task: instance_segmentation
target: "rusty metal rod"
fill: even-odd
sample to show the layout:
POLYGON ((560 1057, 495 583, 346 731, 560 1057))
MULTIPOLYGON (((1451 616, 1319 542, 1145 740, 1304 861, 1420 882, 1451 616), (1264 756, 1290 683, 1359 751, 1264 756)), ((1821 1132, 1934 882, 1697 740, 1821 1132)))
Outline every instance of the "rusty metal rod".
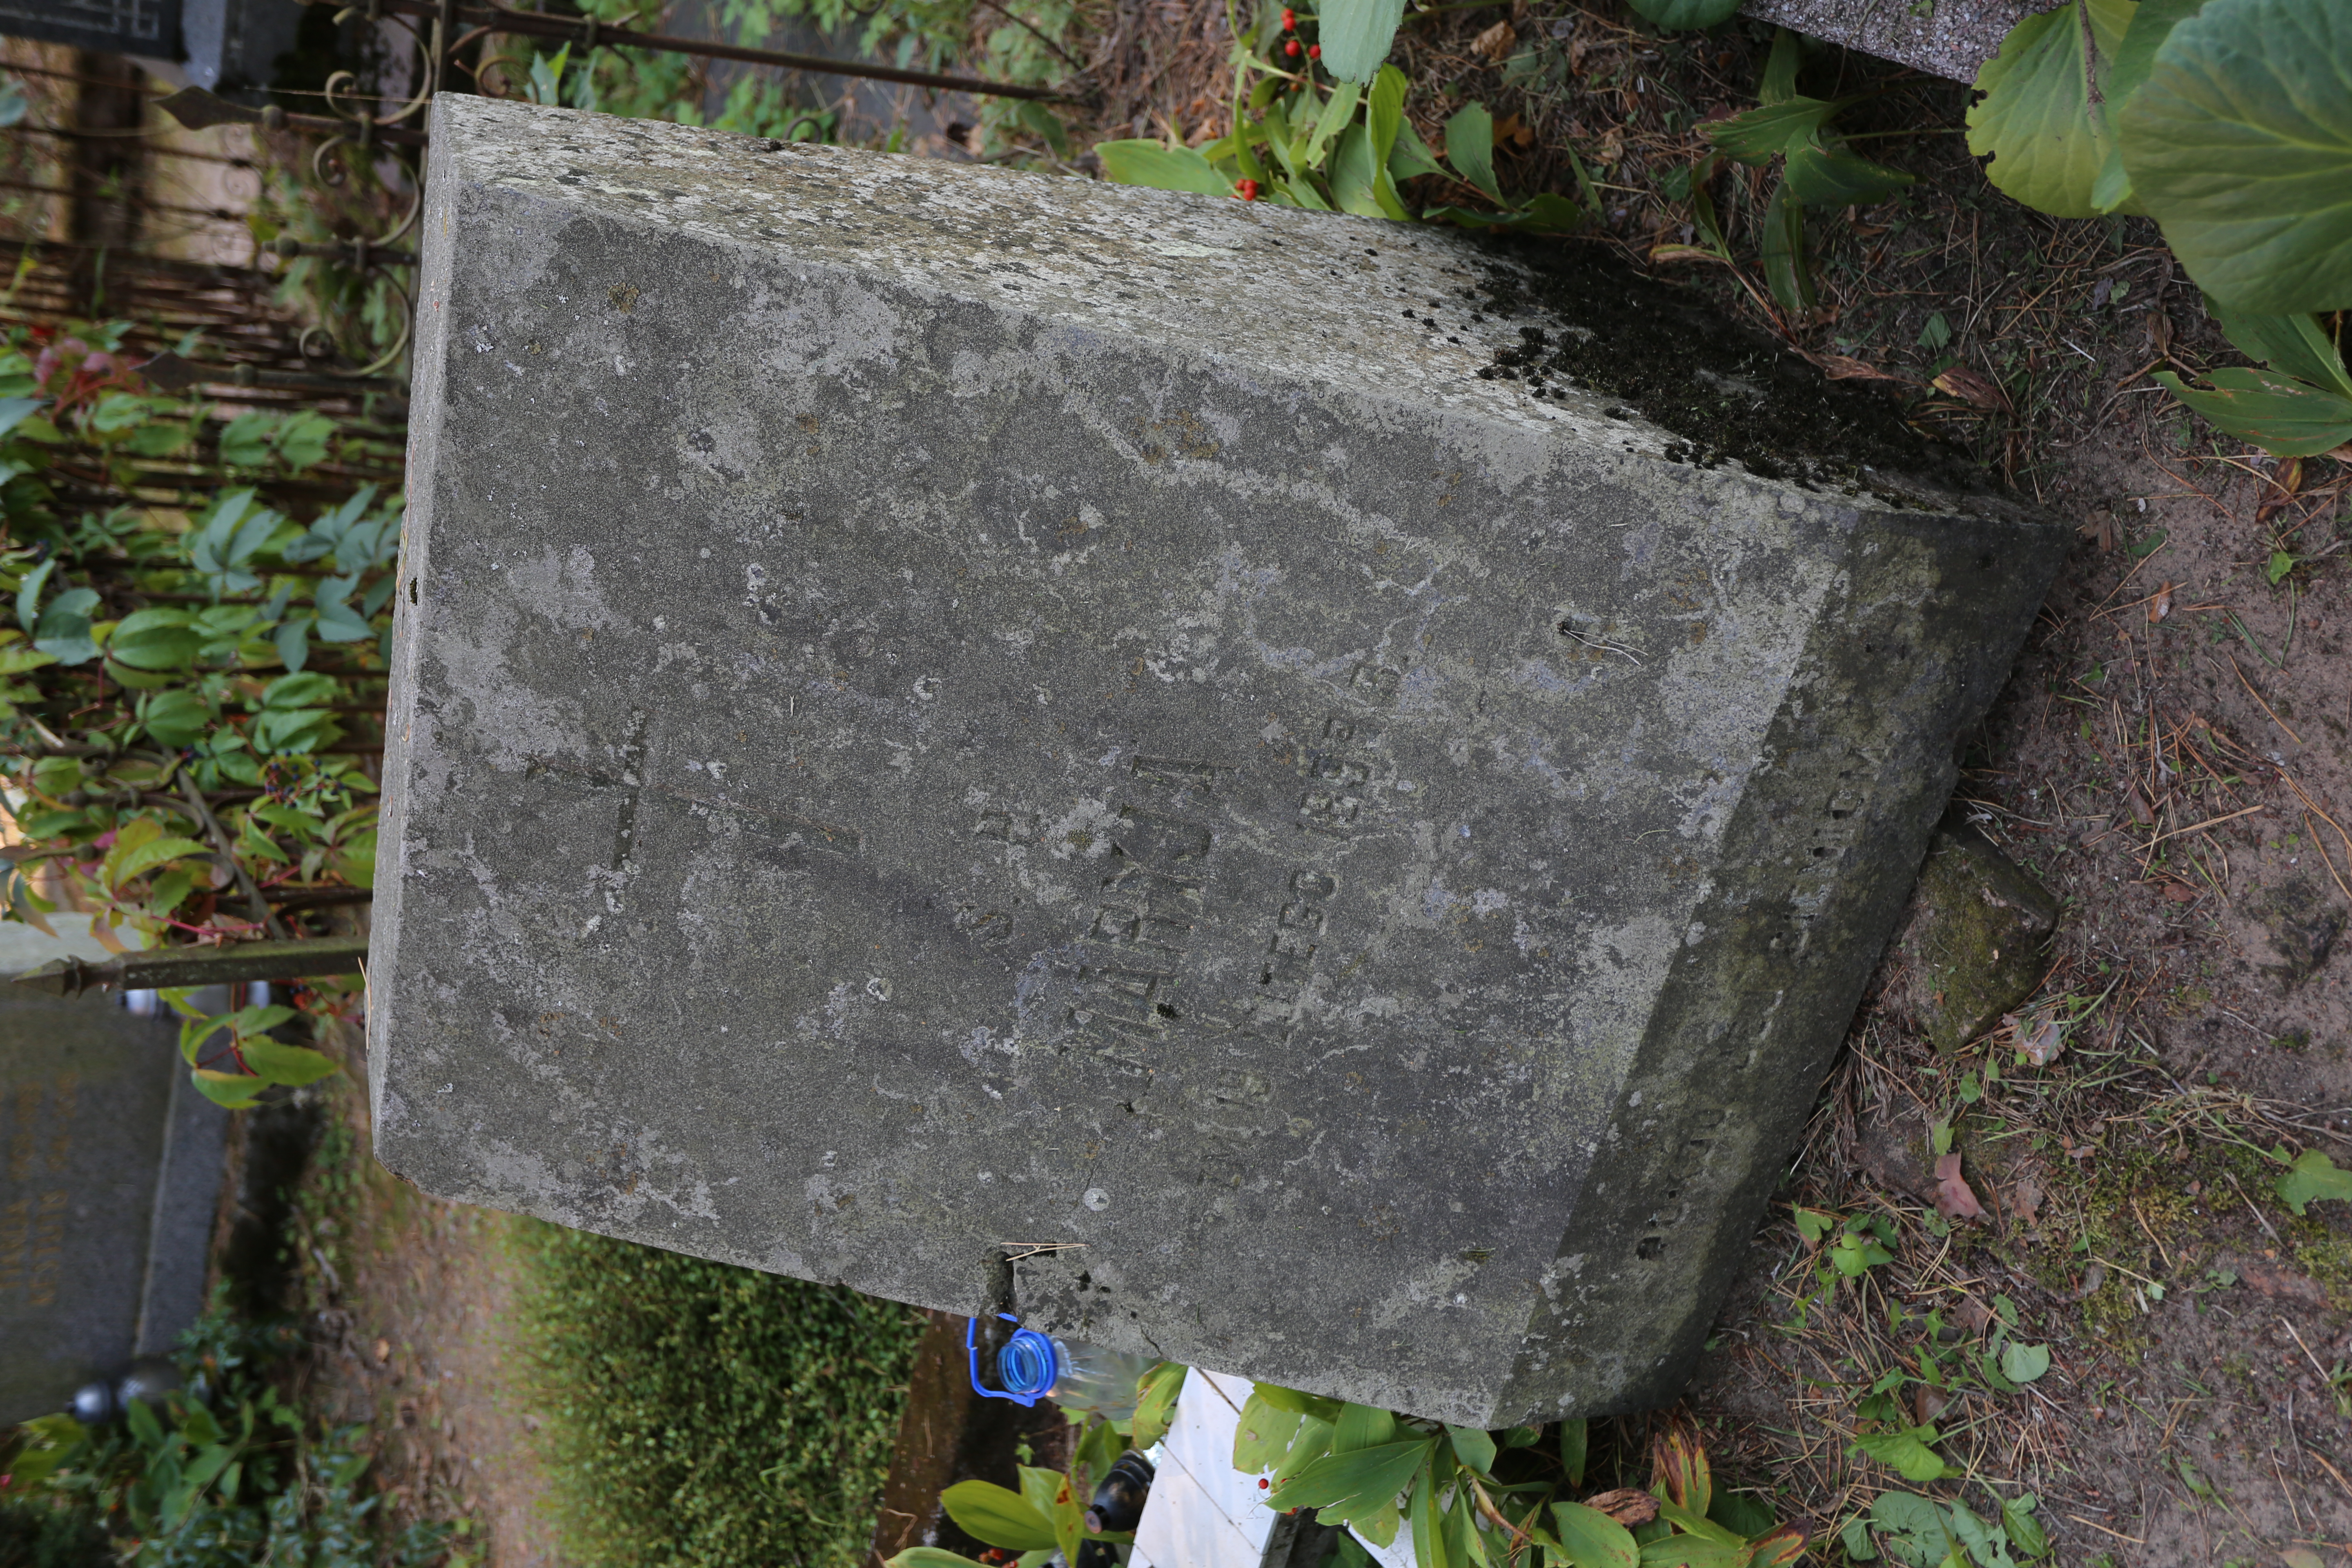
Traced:
POLYGON ((70 956, 14 978, 14 984, 69 998, 89 989, 141 990, 234 984, 348 973, 362 970, 369 942, 364 936, 303 941, 247 942, 217 948, 173 947, 126 953, 95 965, 70 956))

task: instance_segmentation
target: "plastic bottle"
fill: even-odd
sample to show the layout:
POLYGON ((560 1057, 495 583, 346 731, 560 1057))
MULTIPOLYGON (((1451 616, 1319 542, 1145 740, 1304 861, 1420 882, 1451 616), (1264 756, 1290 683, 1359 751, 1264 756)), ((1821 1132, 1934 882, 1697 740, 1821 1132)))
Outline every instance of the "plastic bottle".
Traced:
POLYGON ((1148 1359, 1023 1330, 1015 1333, 998 1353, 997 1369, 1000 1384, 1008 1394, 1048 1396, 1075 1420, 1096 1412, 1116 1426, 1131 1420, 1135 1413, 1138 1380, 1151 1363, 1148 1359))

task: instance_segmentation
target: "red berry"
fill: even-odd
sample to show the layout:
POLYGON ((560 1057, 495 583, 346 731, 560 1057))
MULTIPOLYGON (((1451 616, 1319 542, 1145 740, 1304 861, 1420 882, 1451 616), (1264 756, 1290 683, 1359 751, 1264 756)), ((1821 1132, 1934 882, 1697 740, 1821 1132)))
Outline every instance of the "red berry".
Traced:
POLYGON ((1319 60, 1321 50, 1318 43, 1308 47, 1307 52, 1309 58, 1319 60))
POLYGON ((1282 26, 1285 31, 1290 31, 1295 30, 1297 24, 1295 10, 1286 7, 1281 14, 1282 26))
POLYGON ((1270 1480, 1266 1478, 1261 1477, 1258 1481, 1258 1485, 1261 1489, 1267 1489, 1270 1486, 1270 1480))
POLYGON ((1235 192, 1238 197, 1245 201, 1254 201, 1258 199, 1260 192, 1259 183, 1255 179, 1244 177, 1235 183, 1235 192))
POLYGON ((1285 52, 1286 56, 1296 58, 1301 52, 1301 44, 1294 38, 1287 41, 1285 46, 1285 52))

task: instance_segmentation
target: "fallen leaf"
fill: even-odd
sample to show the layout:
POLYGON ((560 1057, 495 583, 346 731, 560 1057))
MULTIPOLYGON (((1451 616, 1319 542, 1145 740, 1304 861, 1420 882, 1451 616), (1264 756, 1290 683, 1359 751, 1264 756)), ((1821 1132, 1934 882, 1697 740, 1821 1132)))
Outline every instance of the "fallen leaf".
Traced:
POLYGON ((2152 810, 2139 784, 2135 781, 2128 787, 2126 799, 2127 807, 2134 821, 2140 826, 2151 825, 2154 820, 2152 810))
POLYGON ((2181 903, 2193 902, 2199 896, 2197 889, 2189 884, 2176 881, 2166 884, 2162 895, 2168 900, 2181 903))
POLYGON ((1583 1500, 1583 1505, 1606 1514, 1621 1525, 1631 1528, 1650 1522, 1657 1516, 1657 1499, 1648 1491, 1628 1488, 1611 1490, 1583 1500))
POLYGON ((2147 618, 2151 624, 2160 622, 2167 618, 2172 608, 2173 593, 2178 584, 2166 581, 2149 601, 2147 618))
POLYGON ((1937 1208, 1946 1217, 1979 1218, 1984 1216, 1983 1208, 1961 1173, 1961 1156, 1957 1152, 1939 1155, 1936 1161, 1937 1208))
POLYGON ((2078 527, 2078 533, 2095 540, 2102 552, 2111 552, 2119 547, 2121 541, 2120 531, 2113 511, 2102 509, 2078 527))
POLYGON ((2014 1217, 2029 1226, 2036 1221, 2039 1206, 2044 1196, 2041 1184, 2032 1174, 2023 1174, 2011 1184, 2007 1194, 2006 1205, 2014 1217))
POLYGON ((387 1363, 390 1357, 391 1348, 389 1342, 383 1338, 378 1338, 373 1344, 373 1349, 375 1361, 380 1363, 387 1363))
POLYGON ((1920 1383, 1916 1389, 1913 1398, 1916 1423, 1922 1426, 1932 1425, 1951 1403, 1949 1396, 1940 1390, 1926 1383, 1920 1383))
POLYGON ((1885 381, 1906 384, 1916 384, 1909 377, 1880 368, 1862 360, 1843 354, 1825 353, 1806 355, 1824 373, 1826 380, 1861 379, 1885 381))
POLYGON ((1961 1327, 1970 1332, 1979 1334, 1988 1331, 1995 1321, 1994 1313, 1985 1304, 1972 1294, 1964 1292, 1952 1313, 1961 1327))
POLYGON ((1472 43, 1474 50, 1493 64, 1500 64, 1509 54, 1517 38, 1517 34, 1507 20, 1501 20, 1478 34, 1472 43))
POLYGON ((1520 115, 1515 112, 1492 125, 1492 139, 1495 145, 1500 146, 1506 143, 1519 144, 1524 128, 1520 115))
POLYGON ((1990 411, 2007 411, 2011 407, 2008 396, 1997 384, 1979 373, 1966 365, 1954 365, 1934 379, 1933 386, 1949 395, 1990 411))
POLYGON ((1595 162, 1605 166, 1613 166, 1622 161, 1623 154, 1623 138, 1622 126, 1612 123, 1604 132, 1595 154, 1595 162))

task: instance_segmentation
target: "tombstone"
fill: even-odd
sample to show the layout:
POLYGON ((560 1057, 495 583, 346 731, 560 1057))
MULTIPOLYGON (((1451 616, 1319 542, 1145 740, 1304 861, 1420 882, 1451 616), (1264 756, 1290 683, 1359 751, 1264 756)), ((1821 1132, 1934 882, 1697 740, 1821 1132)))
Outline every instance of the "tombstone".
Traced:
MULTIPOLYGON (((93 992, 69 1000, 0 983, 0 1427, 64 1409, 81 1386, 116 1379, 139 1358, 166 1354, 203 1307, 211 1231, 222 1184, 228 1113, 194 1091, 177 1048, 177 1019, 128 1012, 119 995, 93 992)), ((21 925, 0 926, 0 976, 23 972, 59 955, 102 958, 105 951, 57 916, 63 942, 47 942, 21 925)))
POLYGON ((1839 387, 1689 301, 1551 247, 1509 252, 1461 233, 444 96, 434 107, 412 450, 373 932, 369 1049, 377 1156, 426 1192, 950 1311, 1003 1309, 1069 1338, 1480 1426, 1655 1405, 1675 1393, 1806 1117, 1954 781, 1953 739, 1994 697, 2066 545, 2066 531, 1941 460, 1873 395, 1839 387))
POLYGON ((274 80, 279 58, 295 48, 302 16, 302 0, 0 0, 0 35, 71 45, 93 50, 135 57, 185 83, 247 97, 274 80))

